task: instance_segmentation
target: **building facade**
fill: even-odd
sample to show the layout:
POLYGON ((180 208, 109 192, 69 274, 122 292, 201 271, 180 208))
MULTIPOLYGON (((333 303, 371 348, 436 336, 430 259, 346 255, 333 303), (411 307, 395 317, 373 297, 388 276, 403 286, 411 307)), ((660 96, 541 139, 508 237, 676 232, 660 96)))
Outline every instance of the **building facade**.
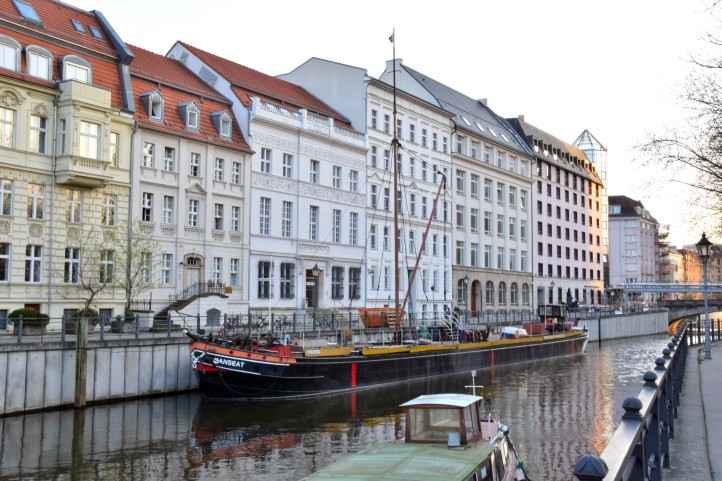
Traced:
POLYGON ((250 308, 256 311, 286 310, 285 311, 353 308, 365 305, 363 266, 366 225, 365 205, 366 191, 364 168, 366 145, 364 134, 354 129, 345 117, 303 88, 283 80, 269 76, 178 41, 168 54, 231 103, 231 111, 254 152, 250 165, 248 282, 250 308))
POLYGON ((124 306, 123 295, 114 285, 116 253, 112 241, 126 236, 128 205, 133 101, 127 74, 132 55, 100 12, 88 12, 48 0, 37 0, 32 3, 12 1, 0 13, 0 229, 0 322, 3 326, 8 312, 26 306, 49 315, 53 325, 87 304, 108 318, 124 306))
POLYGON ((366 268, 366 302, 370 307, 395 306, 394 228, 393 207, 393 166, 391 145, 395 129, 400 144, 398 163, 400 184, 398 198, 400 224, 399 237, 400 303, 407 299, 406 310, 420 319, 437 319, 451 307, 451 259, 452 253, 451 202, 449 185, 442 186, 442 177, 449 179, 451 168, 450 142, 452 114, 433 102, 420 98, 399 85, 396 102, 397 119, 394 127, 393 112, 394 105, 392 80, 383 75, 381 80, 370 77, 364 69, 313 58, 282 77, 307 89, 344 114, 356 128, 367 133, 368 151, 365 166, 367 189, 366 209, 367 221, 365 262, 366 268), (426 241, 422 251, 422 243, 428 226, 426 241), (437 211, 433 215, 435 199, 437 211))
POLYGON ((521 117, 507 119, 534 153, 536 164, 533 175, 532 204, 534 210, 533 253, 537 305, 552 304, 600 304, 604 302, 604 291, 603 260, 607 253, 602 243, 602 204, 605 197, 605 188, 595 168, 582 151, 528 123, 521 117))
POLYGON ((153 311, 163 310, 171 296, 192 299, 210 282, 225 289, 226 298, 216 297, 214 306, 206 306, 200 311, 201 302, 197 302, 183 312, 197 314, 212 323, 219 320, 220 312, 238 312, 248 310, 248 262, 249 248, 247 199, 251 151, 232 115, 230 102, 211 89, 175 60, 132 46, 135 55, 131 72, 136 109, 135 118, 137 127, 133 140, 134 159, 131 221, 136 255, 143 264, 142 282, 149 288, 138 293, 144 298, 153 299, 153 311))
MULTIPOLYGON (((531 174, 532 154, 523 139, 489 108, 485 100, 475 100, 397 61, 397 80, 403 89, 421 96, 445 109, 453 114, 449 148, 453 167, 448 178, 451 202, 453 295, 455 305, 461 309, 468 310, 473 317, 480 317, 485 312, 517 310, 529 310, 532 306, 531 235, 532 214, 531 203, 531 174)), ((381 78, 388 82, 391 77, 393 65, 389 64, 381 78)))

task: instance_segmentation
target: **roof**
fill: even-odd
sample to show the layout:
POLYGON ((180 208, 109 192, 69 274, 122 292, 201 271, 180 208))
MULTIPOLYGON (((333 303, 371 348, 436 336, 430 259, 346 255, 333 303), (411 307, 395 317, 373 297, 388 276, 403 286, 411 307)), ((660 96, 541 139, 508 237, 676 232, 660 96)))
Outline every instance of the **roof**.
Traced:
POLYGON ((558 138, 551 134, 525 121, 522 115, 518 117, 505 119, 521 135, 525 138, 529 146, 535 153, 536 157, 548 162, 559 166, 565 169, 591 179, 598 183, 602 183, 601 179, 583 150, 558 138), (548 145, 562 153, 555 159, 551 156, 545 156, 542 151, 538 151, 534 150, 534 141, 541 141, 544 145, 548 145), (572 160, 577 159, 582 166, 572 160))
POLYGON ((407 71, 415 80, 424 86, 431 95, 435 97, 443 108, 455 114, 453 120, 457 128, 462 129, 491 141, 531 156, 531 152, 523 139, 519 138, 516 132, 508 126, 504 119, 496 115, 484 102, 472 98, 430 77, 407 66, 402 63, 401 67, 407 71))
POLYGON ((135 59, 131 65, 132 83, 136 106, 135 118, 141 127, 231 149, 251 152, 250 148, 244 139, 232 113, 230 102, 221 97, 200 81, 177 61, 134 46, 135 59), (161 122, 150 120, 141 98, 145 94, 158 90, 163 99, 164 105, 163 118, 161 122), (189 102, 194 102, 200 110, 200 123, 197 131, 187 129, 181 116, 179 106, 189 102), (232 135, 230 139, 222 137, 213 123, 211 114, 226 111, 233 122, 232 135))
POLYGON ((309 481, 435 481, 439 480, 450 481, 463 481, 474 472, 481 462, 491 454, 491 448, 488 443, 477 443, 465 448, 450 449, 445 445, 402 443, 393 443, 378 445, 344 458, 322 469, 304 480, 309 481))
POLYGON ((401 405, 401 407, 409 407, 419 405, 429 405, 450 406, 462 408, 469 406, 477 402, 482 400, 482 398, 477 396, 464 394, 435 394, 433 395, 422 395, 401 405))
POLYGON ((167 85, 176 87, 230 105, 229 102, 208 86, 195 75, 187 69, 178 61, 133 45, 130 45, 136 57, 131 64, 131 74, 158 81, 167 85))
POLYGON ((620 217, 640 217, 658 224, 656 219, 645 208, 642 202, 623 195, 608 196, 608 205, 610 206, 609 213, 609 218, 620 217), (616 214, 612 213, 611 206, 620 206, 620 213, 616 214))
POLYGON ((183 46, 231 83, 240 100, 246 105, 250 105, 250 97, 256 95, 288 105, 297 109, 306 109, 315 113, 330 117, 350 128, 349 120, 300 86, 242 65, 208 52, 186 43, 178 42, 183 46))
POLYGON ((37 13, 41 21, 41 25, 27 20, 19 13, 12 0, 0 0, 0 17, 23 25, 34 30, 55 36, 59 38, 109 55, 116 56, 116 51, 110 39, 96 16, 92 13, 55 0, 24 0, 31 5, 37 13), (84 26, 85 33, 78 32, 74 27, 72 20, 76 20, 84 26), (97 38, 91 33, 90 26, 102 33, 101 38, 97 38))

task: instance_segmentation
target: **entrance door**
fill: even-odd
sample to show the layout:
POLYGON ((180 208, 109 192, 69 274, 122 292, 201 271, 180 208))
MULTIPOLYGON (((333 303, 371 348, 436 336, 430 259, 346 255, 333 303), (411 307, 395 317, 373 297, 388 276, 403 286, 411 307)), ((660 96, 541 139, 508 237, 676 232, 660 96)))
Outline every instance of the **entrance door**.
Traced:
POLYGON ((319 276, 314 275, 314 271, 311 269, 306 269, 305 279, 306 287, 305 291, 306 307, 309 308, 318 308, 319 294, 319 276))
POLYGON ((197 284, 203 282, 202 275, 202 259, 197 256, 190 256, 186 258, 185 267, 185 273, 184 277, 185 281, 184 286, 186 288, 197 284))

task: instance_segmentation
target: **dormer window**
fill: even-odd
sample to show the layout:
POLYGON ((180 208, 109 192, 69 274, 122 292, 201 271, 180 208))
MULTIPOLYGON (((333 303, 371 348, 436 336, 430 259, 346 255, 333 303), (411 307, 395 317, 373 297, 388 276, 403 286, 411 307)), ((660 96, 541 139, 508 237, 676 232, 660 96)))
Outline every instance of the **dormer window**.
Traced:
POLYGON ((13 3, 18 11, 23 17, 25 20, 39 24, 43 24, 42 23, 37 13, 31 4, 26 1, 22 0, 13 0, 13 3))
POLYGON ((228 116, 224 116, 222 117, 221 118, 221 127, 220 132, 222 136, 226 137, 230 137, 231 135, 231 121, 229 117, 228 116))
POLYGON ((225 111, 218 112, 214 112, 211 116, 212 120, 214 126, 221 136, 226 138, 230 138, 232 133, 232 120, 229 114, 225 111))
POLYGON ((32 76, 46 80, 50 80, 52 75, 52 55, 46 49, 36 46, 27 46, 26 51, 27 73, 32 76))
POLYGON ((74 80, 85 83, 91 83, 92 79, 92 69, 90 64, 85 60, 79 57, 70 55, 63 58, 63 80, 74 80))
POLYGON ((185 124, 186 128, 195 130, 199 128, 200 116, 200 112, 197 106, 194 103, 190 102, 189 103, 181 104, 180 107, 181 118, 182 118, 185 124))
POLYGON ((19 64, 19 60, 20 44, 11 37, 0 35, 0 67, 10 70, 17 71, 19 64))
POLYGON ((86 33, 86 31, 84 27, 81 22, 76 19, 71 19, 71 22, 73 27, 77 32, 82 33, 86 33))
POLYGON ((161 96, 156 92, 149 97, 149 115, 152 120, 161 121, 163 116, 163 101, 161 96))

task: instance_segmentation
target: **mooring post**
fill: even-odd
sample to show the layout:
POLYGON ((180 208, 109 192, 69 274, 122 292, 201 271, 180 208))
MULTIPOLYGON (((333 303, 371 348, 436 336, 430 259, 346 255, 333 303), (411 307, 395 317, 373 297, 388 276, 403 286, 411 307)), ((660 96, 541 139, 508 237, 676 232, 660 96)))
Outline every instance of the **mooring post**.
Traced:
POLYGON ((77 408, 83 408, 86 404, 86 385, 87 363, 88 320, 83 314, 78 320, 76 324, 76 353, 75 376, 75 389, 74 406, 77 408))

